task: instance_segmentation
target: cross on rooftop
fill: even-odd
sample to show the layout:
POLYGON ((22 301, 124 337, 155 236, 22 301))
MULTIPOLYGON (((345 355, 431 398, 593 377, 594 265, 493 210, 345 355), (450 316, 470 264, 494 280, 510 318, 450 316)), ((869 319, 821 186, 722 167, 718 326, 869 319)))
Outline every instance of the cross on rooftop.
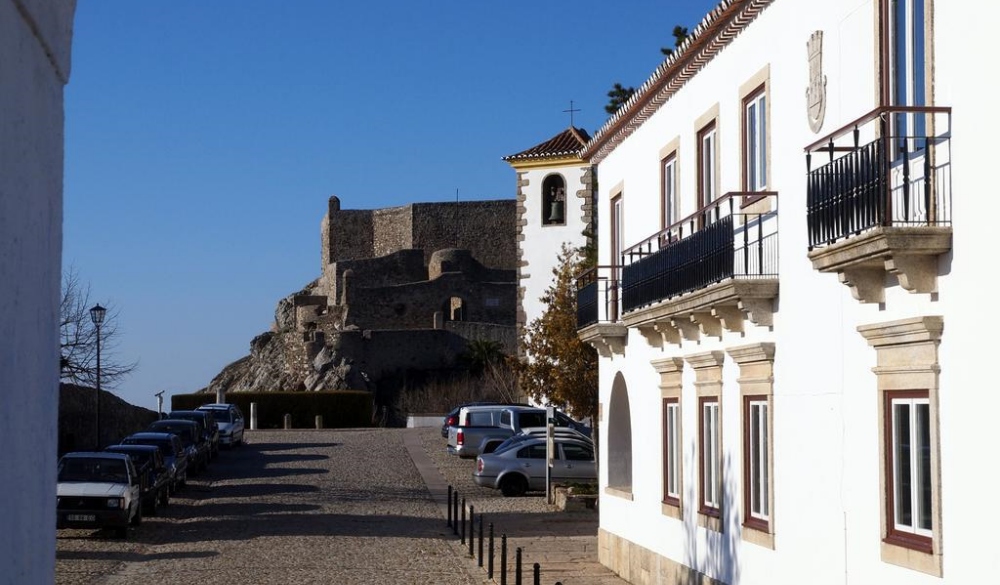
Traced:
POLYGON ((574 109, 573 104, 574 106, 574 101, 570 99, 570 108, 562 111, 565 113, 567 112, 570 113, 571 126, 574 126, 574 121, 573 112, 577 112, 581 111, 578 109, 574 109))

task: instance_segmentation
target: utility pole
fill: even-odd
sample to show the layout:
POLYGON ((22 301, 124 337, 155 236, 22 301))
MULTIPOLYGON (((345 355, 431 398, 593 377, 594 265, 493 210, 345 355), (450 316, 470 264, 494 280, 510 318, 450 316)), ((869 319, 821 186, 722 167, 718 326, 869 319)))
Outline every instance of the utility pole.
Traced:
POLYGON ((163 411, 162 407, 163 403, 163 395, 165 391, 161 390, 160 392, 155 393, 157 400, 157 411, 158 417, 162 415, 163 411))

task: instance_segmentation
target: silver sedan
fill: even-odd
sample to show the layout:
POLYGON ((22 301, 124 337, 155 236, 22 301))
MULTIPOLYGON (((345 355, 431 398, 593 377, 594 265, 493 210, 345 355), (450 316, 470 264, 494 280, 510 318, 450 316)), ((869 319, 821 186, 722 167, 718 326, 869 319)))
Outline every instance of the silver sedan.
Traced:
MULTIPOLYGON (((527 439, 511 444, 505 449, 478 456, 473 476, 477 485, 501 490, 503 496, 519 496, 528 491, 545 491, 547 438, 543 436, 527 439)), ((556 448, 551 475, 552 483, 566 483, 570 482, 591 483, 597 481, 597 472, 592 442, 583 440, 556 436, 554 440, 556 448)))

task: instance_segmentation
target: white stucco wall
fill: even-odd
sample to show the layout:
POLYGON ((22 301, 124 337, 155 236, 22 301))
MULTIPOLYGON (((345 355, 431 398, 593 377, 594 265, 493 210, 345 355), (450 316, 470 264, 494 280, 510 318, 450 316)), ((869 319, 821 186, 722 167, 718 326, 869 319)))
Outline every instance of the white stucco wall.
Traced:
POLYGON ((70 47, 75 0, 0 0, 0 121, 0 396, 0 441, 3 465, 0 481, 0 584, 54 583, 55 549, 55 482, 58 400, 58 314, 61 268, 63 148, 63 88, 70 72, 70 47))
POLYGON ((547 307, 539 299, 553 283, 553 273, 563 242, 576 247, 584 246, 586 238, 581 234, 587 226, 584 221, 583 200, 577 196, 577 192, 588 187, 582 181, 587 169, 583 164, 576 164, 526 170, 522 179, 526 179, 528 184, 522 188, 525 198, 524 225, 521 230, 525 240, 520 243, 522 251, 522 260, 528 264, 522 268, 519 286, 524 287, 523 307, 527 324, 541 315, 547 307), (546 177, 554 174, 562 175, 566 185, 565 225, 542 225, 542 184, 546 177))
MULTIPOLYGON (((998 128, 990 107, 997 83, 991 76, 969 74, 969 64, 990 53, 988 23, 997 22, 971 3, 934 3, 936 105, 954 107, 953 158, 954 252, 941 258, 937 294, 908 294, 890 277, 884 304, 861 304, 835 276, 814 270, 807 256, 805 145, 872 110, 876 102, 874 0, 841 0, 822 3, 777 0, 665 105, 600 164, 598 210, 607 211, 613 188, 623 186, 626 247, 659 231, 659 153, 672 139, 679 138, 679 177, 683 216, 694 212, 696 120, 717 103, 721 193, 740 189, 740 85, 767 66, 769 71, 771 188, 780 193, 780 293, 772 329, 747 323, 747 332, 655 349, 631 329, 624 354, 600 359, 602 458, 606 462, 612 379, 621 371, 628 385, 633 439, 633 500, 603 494, 600 509, 602 529, 729 583, 897 584, 970 583, 1000 574, 1000 564, 984 529, 1000 517, 984 491, 998 474, 986 459, 996 443, 987 420, 1000 401, 992 387, 993 335, 999 320, 990 304, 994 251, 988 245, 1000 202, 989 194, 989 142, 998 128), (884 562, 880 555, 879 421, 874 351, 857 331, 857 326, 925 315, 944 315, 945 326, 940 348, 939 436, 940 440, 943 579, 884 562), (683 523, 662 514, 662 412, 658 376, 649 361, 729 348, 760 341, 775 342, 773 411, 775 548, 771 550, 742 540, 742 429, 737 366, 727 354, 723 368, 722 417, 725 485, 724 531, 717 532, 697 527, 697 400, 692 369, 685 364, 682 395, 684 492, 683 523), (804 103, 809 70, 805 43, 814 30, 824 31, 823 73, 827 76, 827 112, 820 134, 809 131, 804 103)), ((610 226, 599 223, 600 264, 610 264, 610 226)), ((607 465, 601 465, 602 485, 607 485, 607 465)))

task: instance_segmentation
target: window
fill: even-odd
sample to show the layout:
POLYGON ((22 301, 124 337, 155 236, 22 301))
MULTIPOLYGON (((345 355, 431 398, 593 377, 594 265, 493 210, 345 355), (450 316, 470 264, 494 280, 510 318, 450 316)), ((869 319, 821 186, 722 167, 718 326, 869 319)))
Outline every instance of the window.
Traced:
POLYGON ((680 506, 681 490, 681 428, 679 401, 677 398, 664 398, 663 403, 663 427, 664 431, 663 442, 663 503, 680 506))
POLYGON ((763 85, 752 94, 744 100, 744 140, 745 190, 751 192, 767 190, 767 154, 766 150, 767 140, 766 97, 763 85))
POLYGON ((562 443, 562 448, 563 454, 565 459, 571 461, 594 461, 594 455, 592 450, 584 446, 573 443, 562 443))
MULTIPOLYGON (((901 106, 923 106, 927 104, 925 85, 926 73, 924 0, 890 0, 889 28, 890 44, 890 94, 891 104, 901 106)), ((927 133, 925 116, 919 113, 899 113, 894 116, 895 134, 900 149, 908 148, 910 151, 922 148, 923 140, 927 133)))
POLYGON ((716 126, 714 121, 698 132, 698 142, 699 146, 698 157, 698 184, 699 208, 705 207, 717 198, 716 155, 716 126))
POLYGON ((887 540, 906 546, 931 551, 933 528, 930 421, 930 408, 928 392, 912 392, 899 391, 885 393, 885 420, 887 505, 887 540))
POLYGON ((768 426, 769 404, 767 396, 744 396, 744 512, 745 516, 744 523, 748 526, 767 531, 770 515, 769 489, 770 485, 769 464, 770 447, 768 426))
POLYGON ((547 458, 547 445, 543 443, 522 448, 517 454, 517 458, 522 459, 541 459, 543 460, 547 458))
POLYGON ((676 182, 676 155, 672 154, 661 161, 661 227, 664 228, 670 227, 678 221, 678 208, 676 182))
POLYGON ((720 488, 721 484, 719 458, 720 439, 719 420, 719 402, 718 397, 703 397, 699 399, 700 407, 699 427, 700 431, 700 491, 701 495, 700 512, 710 516, 719 516, 721 497, 720 488))
POLYGON ((619 282, 621 274, 622 254, 624 250, 623 241, 623 196, 620 191, 611 201, 611 254, 612 266, 611 299, 609 317, 611 321, 617 321, 620 314, 619 282))

